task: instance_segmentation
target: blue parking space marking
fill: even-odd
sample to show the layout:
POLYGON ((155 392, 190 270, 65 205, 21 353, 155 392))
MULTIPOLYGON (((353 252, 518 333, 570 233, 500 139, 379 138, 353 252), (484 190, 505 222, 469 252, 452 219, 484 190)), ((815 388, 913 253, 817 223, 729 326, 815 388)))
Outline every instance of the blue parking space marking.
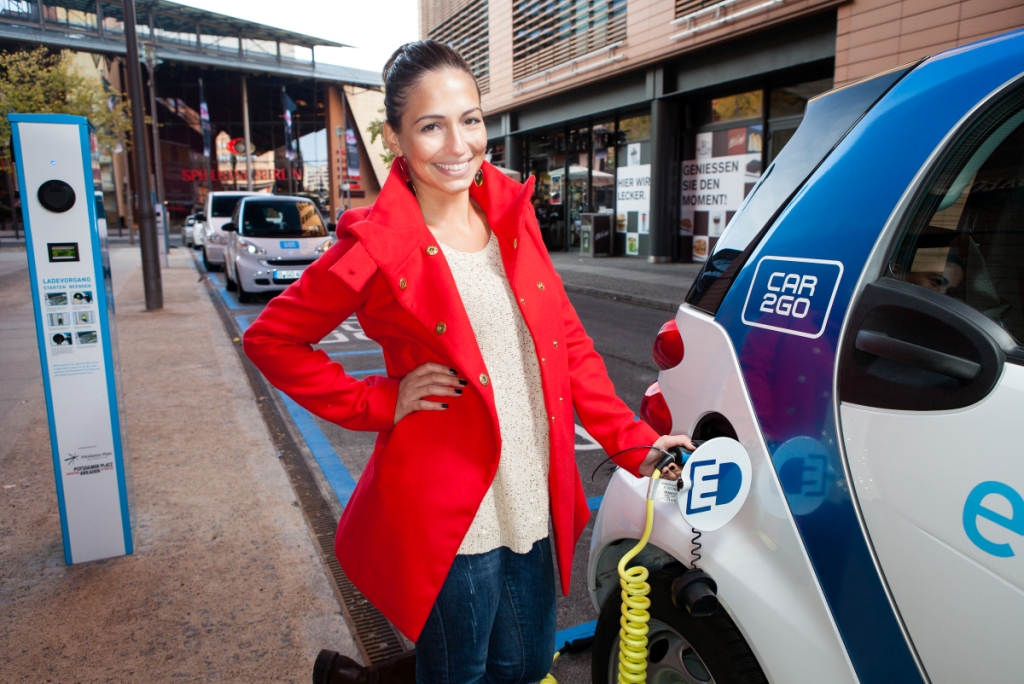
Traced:
POLYGON ((382 350, 378 348, 379 349, 359 350, 354 350, 350 351, 329 353, 328 356, 333 359, 333 358, 362 355, 382 354, 382 350))
POLYGON ((247 316, 243 315, 239 315, 234 318, 235 321, 240 333, 244 333, 250 324, 247 316))
POLYGON ((582 638, 593 637, 596 629, 597 620, 588 622, 558 631, 555 636, 555 647, 557 651, 571 642, 582 638))
POLYGON ((342 506, 346 506, 356 486, 356 482, 351 475, 310 413, 280 391, 278 392, 292 419, 342 506))
POLYGON ((226 283, 221 282, 219 276, 218 276, 211 272, 207 271, 207 276, 212 283, 218 288, 223 287, 226 283))
POLYGON ((237 302, 223 287, 218 287, 216 290, 227 307, 231 310, 240 310, 244 308, 240 305, 237 302))
POLYGON ((596 496, 587 498, 587 502, 589 510, 594 511, 599 510, 600 506, 603 499, 603 495, 601 496, 596 496))

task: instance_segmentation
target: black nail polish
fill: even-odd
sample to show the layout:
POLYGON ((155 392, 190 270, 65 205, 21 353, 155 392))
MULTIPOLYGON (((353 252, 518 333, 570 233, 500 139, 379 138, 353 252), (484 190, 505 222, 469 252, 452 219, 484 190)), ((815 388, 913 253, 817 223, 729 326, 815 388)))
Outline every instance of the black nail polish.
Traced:
POLYGON ((463 390, 455 388, 454 391, 456 394, 457 395, 462 395, 463 391, 463 390))
POLYGON ((449 368, 449 372, 453 375, 457 375, 457 371, 455 369, 451 368, 449 368))
POLYGON ((459 383, 464 386, 468 385, 468 381, 464 379, 459 379, 459 383))
POLYGON ((442 403, 441 406, 443 409, 447 409, 448 408, 448 404, 446 403, 442 403))

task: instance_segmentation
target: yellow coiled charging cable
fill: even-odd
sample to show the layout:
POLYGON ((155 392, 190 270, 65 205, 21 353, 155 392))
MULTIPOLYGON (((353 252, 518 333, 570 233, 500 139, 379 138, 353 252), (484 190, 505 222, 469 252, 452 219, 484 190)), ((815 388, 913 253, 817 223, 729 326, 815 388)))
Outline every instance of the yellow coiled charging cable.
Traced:
MULTIPOLYGON (((639 542, 620 559, 617 567, 622 599, 620 615, 618 684, 641 684, 646 682, 649 610, 651 603, 647 597, 652 589, 648 583, 649 571, 644 566, 625 567, 628 563, 642 551, 650 539, 653 526, 654 500, 649 494, 646 501, 646 518, 644 532, 639 542)), ((652 475, 652 489, 662 473, 656 468, 652 475)))
MULTIPOLYGON (((652 602, 647 597, 652 589, 648 582, 649 572, 644 566, 626 567, 646 546, 652 533, 654 513, 654 499, 652 495, 657 480, 661 477, 661 469, 668 464, 663 460, 655 469, 651 476, 652 481, 646 501, 646 518, 644 532, 638 543, 621 558, 617 567, 622 598, 619 637, 618 684, 642 684, 646 682, 649 609, 652 602)), ((557 684, 557 680, 549 673, 539 684, 557 684)), ((561 651, 556 651, 553 663, 561 656, 561 651)))

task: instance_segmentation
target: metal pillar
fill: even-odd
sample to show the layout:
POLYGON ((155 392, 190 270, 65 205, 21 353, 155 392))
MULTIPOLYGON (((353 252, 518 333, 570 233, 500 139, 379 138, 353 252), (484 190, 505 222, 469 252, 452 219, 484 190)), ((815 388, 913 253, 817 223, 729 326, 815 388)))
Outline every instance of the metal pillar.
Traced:
POLYGON ((252 153, 250 129, 249 108, 247 90, 247 79, 243 74, 241 83, 242 91, 243 123, 244 142, 245 148, 246 178, 246 188, 249 192, 253 190, 251 157, 252 153))
POLYGON ((674 164, 672 133, 675 129, 673 105, 667 100, 657 99, 651 101, 651 178, 649 262, 655 264, 673 261, 675 238, 678 230, 672 205, 673 183, 678 182, 673 168, 674 164))
POLYGON ((523 167, 522 142, 520 135, 510 134, 504 135, 505 153, 505 167, 509 169, 521 172, 524 183, 527 176, 526 171, 523 167))
POLYGON ((134 0, 123 0, 124 30, 126 41, 126 64, 128 75, 127 83, 132 113, 133 140, 132 151, 135 158, 136 187, 139 198, 140 224, 140 236, 144 289, 147 310, 158 310, 163 308, 163 296, 154 210, 151 194, 148 170, 149 166, 145 140, 145 120, 143 104, 143 90, 140 71, 134 0))
POLYGON ((152 127, 152 143, 157 204, 164 204, 165 199, 164 181, 162 171, 162 159, 160 145, 157 103, 155 92, 155 68, 159 62, 155 56, 155 48, 151 45, 146 45, 146 61, 149 77, 149 90, 152 127))

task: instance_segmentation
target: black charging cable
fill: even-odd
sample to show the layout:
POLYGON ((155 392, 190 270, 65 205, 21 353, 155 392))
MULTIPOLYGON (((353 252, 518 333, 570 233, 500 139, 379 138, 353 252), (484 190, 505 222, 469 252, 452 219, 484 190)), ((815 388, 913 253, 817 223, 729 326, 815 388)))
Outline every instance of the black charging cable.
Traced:
MULTIPOLYGON (((669 466, 674 464, 681 468, 688 457, 692 452, 680 446, 671 447, 667 450, 651 445, 643 445, 626 448, 604 459, 593 471, 591 477, 592 482, 596 482, 595 478, 598 470, 611 461, 621 455, 632 451, 644 449, 657 451, 663 454, 664 457, 656 464, 655 468, 660 471, 669 466)), ((691 440, 691 443, 697 448, 707 440, 691 440)))

